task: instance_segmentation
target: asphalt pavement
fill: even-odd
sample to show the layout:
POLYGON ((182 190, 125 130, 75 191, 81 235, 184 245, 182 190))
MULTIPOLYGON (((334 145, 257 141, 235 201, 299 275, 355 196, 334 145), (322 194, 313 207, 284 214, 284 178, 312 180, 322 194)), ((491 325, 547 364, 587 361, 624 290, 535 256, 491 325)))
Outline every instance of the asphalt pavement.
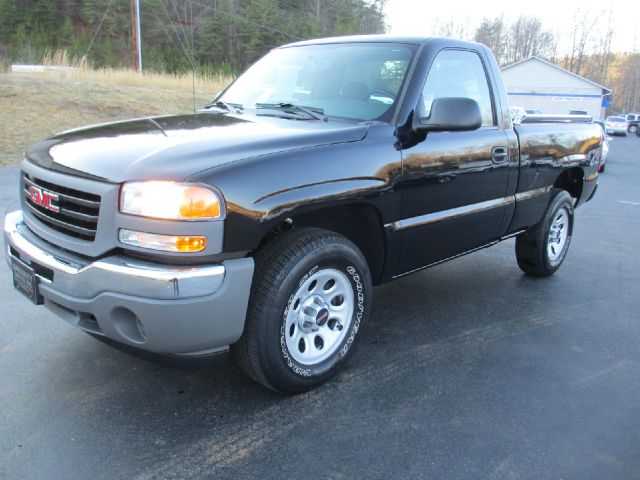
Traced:
MULTIPOLYGON (((9 269, 0 264, 0 479, 175 479, 179 478, 346 479, 636 479, 640 477, 640 137, 630 136, 613 140, 609 160, 594 201, 577 210, 572 246, 561 270, 550 279, 529 279, 518 270, 511 241, 376 288, 372 316, 346 369, 328 384, 315 391, 294 397, 278 396, 251 381, 228 359, 186 365, 133 355, 109 347, 60 320, 13 291, 9 269)), ((0 169, 0 212, 17 200, 17 169, 0 169)))

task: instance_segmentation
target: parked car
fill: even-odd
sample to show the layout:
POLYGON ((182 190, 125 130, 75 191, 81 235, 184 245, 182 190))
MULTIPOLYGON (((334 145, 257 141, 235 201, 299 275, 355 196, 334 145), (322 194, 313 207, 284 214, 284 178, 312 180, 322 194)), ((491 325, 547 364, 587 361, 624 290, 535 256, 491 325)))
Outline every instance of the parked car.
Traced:
POLYGON ((588 111, 587 111, 583 109, 573 109, 568 113, 571 115, 589 115, 588 111))
POLYGON ((253 379, 278 392, 304 392, 326 381, 346 363, 370 314, 374 286, 515 237, 516 263, 525 274, 544 278, 555 273, 564 261, 573 235, 574 209, 589 201, 596 191, 603 136, 594 123, 545 123, 512 126, 499 67, 490 50, 480 44, 441 38, 359 36, 305 41, 274 49, 245 72, 206 108, 195 114, 146 118, 70 130, 27 148, 20 175, 21 209, 6 215, 5 236, 15 289, 87 333, 144 350, 192 357, 232 350, 241 368, 253 379))
POLYGON ((542 114, 542 112, 540 110, 536 109, 525 109, 526 114, 542 114))
POLYGON ((605 121, 605 129, 607 134, 617 135, 621 135, 626 136, 627 132, 627 123, 625 117, 619 116, 608 116, 605 121))
POLYGON ((630 133, 636 133, 640 122, 640 114, 627 114, 625 118, 626 118, 627 124, 627 131, 630 133))
POLYGON ((604 173, 606 165, 607 157, 608 157, 609 145, 611 138, 606 132, 605 123, 599 120, 594 120, 594 124, 595 123, 600 126, 603 134, 602 151, 601 159, 600 164, 598 169, 599 173, 604 173))

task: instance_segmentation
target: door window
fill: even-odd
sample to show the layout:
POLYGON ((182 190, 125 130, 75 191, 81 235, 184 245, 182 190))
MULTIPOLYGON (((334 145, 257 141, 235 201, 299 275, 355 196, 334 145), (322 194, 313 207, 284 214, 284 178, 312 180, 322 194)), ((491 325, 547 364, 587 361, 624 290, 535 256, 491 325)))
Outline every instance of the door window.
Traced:
POLYGON ((429 115, 433 100, 437 98, 452 97, 463 97, 475 100, 479 105, 482 116, 482 126, 496 126, 493 104, 483 64, 478 54, 474 52, 461 50, 445 50, 438 53, 431 66, 422 93, 425 105, 425 112, 429 115))

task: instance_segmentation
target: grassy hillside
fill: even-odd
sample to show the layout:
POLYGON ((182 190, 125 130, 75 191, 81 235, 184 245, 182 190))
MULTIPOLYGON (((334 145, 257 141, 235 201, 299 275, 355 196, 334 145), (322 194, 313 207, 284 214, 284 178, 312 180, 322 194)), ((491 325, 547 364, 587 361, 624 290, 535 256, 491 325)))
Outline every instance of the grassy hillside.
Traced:
MULTIPOLYGON (((64 130, 91 124, 136 117, 174 113, 188 113, 193 111, 193 98, 190 77, 153 76, 141 77, 133 72, 121 71, 85 71, 67 78, 62 78, 53 74, 0 74, 0 165, 14 165, 20 162, 22 152, 29 144, 64 130)), ((212 96, 229 82, 230 78, 216 78, 198 82, 196 90, 196 105, 200 106, 211 100, 212 96)))

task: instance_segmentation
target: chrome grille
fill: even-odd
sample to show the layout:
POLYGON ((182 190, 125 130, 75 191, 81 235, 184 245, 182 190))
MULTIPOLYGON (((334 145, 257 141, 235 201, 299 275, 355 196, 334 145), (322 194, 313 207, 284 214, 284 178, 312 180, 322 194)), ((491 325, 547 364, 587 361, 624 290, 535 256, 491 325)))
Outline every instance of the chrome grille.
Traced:
POLYGON ((68 235, 85 240, 91 241, 95 239, 99 215, 101 196, 72 189, 45 181, 23 172, 22 179, 22 184, 25 200, 24 204, 31 214, 48 227, 68 235), (57 199, 55 205, 58 211, 54 211, 36 203, 31 196, 32 187, 46 193, 56 195, 57 199))

